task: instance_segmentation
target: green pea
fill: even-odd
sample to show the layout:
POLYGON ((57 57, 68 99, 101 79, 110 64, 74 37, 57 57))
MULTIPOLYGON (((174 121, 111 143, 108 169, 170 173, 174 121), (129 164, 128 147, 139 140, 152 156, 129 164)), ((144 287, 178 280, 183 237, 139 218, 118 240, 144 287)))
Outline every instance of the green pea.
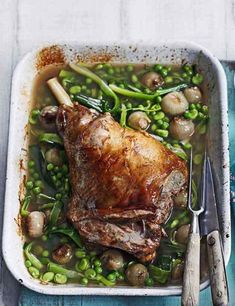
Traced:
POLYGON ((26 186, 27 189, 29 190, 33 189, 34 185, 32 181, 27 181, 26 186))
POLYGON ((121 83, 120 85, 119 83, 119 87, 124 89, 125 87, 125 85, 121 83))
POLYGON ((87 86, 86 85, 82 85, 82 88, 81 86, 82 91, 86 91, 87 90, 87 86))
POLYGON ((157 112, 156 115, 153 116, 154 121, 155 120, 159 120, 164 118, 165 116, 164 112, 160 111, 161 112, 157 112))
POLYGON ((85 258, 86 256, 86 252, 83 250, 77 249, 75 253, 75 256, 78 258, 85 258))
POLYGON ((102 67, 107 68, 111 68, 113 66, 109 63, 106 63, 102 65, 104 66, 102 67))
POLYGON ((158 72, 160 72, 163 68, 164 67, 160 64, 156 64, 154 67, 154 70, 158 72))
POLYGON ((32 266, 32 263, 28 260, 25 261, 25 266, 28 268, 32 266))
POLYGON ((98 64, 95 68, 96 70, 100 70, 103 69, 104 65, 102 64, 98 64))
POLYGON ((54 170, 57 174, 60 170, 58 166, 57 165, 54 169, 54 170))
POLYGON ((208 106, 204 105, 202 107, 202 113, 204 114, 208 114, 209 108, 208 110, 208 106))
POLYGON ((131 72, 135 69, 134 68, 130 63, 126 68, 128 72, 131 72))
POLYGON ((117 281, 116 280, 116 273, 112 272, 113 273, 109 273, 107 276, 107 279, 113 282, 117 281))
POLYGON ((28 269, 29 272, 33 278, 38 278, 40 274, 39 270, 36 268, 32 266, 31 265, 28 269))
POLYGON ((169 123, 170 121, 171 120, 167 117, 165 117, 164 116, 163 121, 169 123))
POLYGON ((109 68, 107 72, 108 72, 109 75, 113 75, 114 73, 114 69, 113 68, 109 68))
POLYGON ((165 144, 165 145, 167 149, 171 149, 171 145, 168 143, 165 144))
POLYGON ((172 71, 172 67, 170 66, 169 66, 165 68, 168 70, 166 71, 171 72, 172 71))
POLYGON ((81 277, 80 284, 85 286, 88 285, 88 281, 89 282, 87 278, 83 277, 82 279, 81 277))
POLYGON ((54 169, 54 165, 52 163, 48 163, 50 164, 47 164, 47 169, 48 171, 52 171, 54 169))
POLYGON ((202 107, 201 103, 197 103, 196 106, 196 108, 199 112, 202 108, 202 107))
POLYGON ((154 283, 153 279, 152 278, 149 278, 145 279, 145 285, 149 287, 152 287, 154 283))
POLYGON ((29 168, 29 172, 30 174, 34 174, 35 173, 35 169, 33 168, 29 168))
POLYGON ((85 81, 87 85, 89 85, 93 82, 91 78, 86 78, 86 81, 85 81))
POLYGON ((95 270, 97 274, 101 274, 103 271, 102 267, 98 266, 97 267, 96 265, 95 270))
POLYGON ((203 76, 200 74, 199 73, 195 74, 192 78, 192 83, 195 85, 200 85, 203 81, 203 76))
POLYGON ((175 228, 179 223, 179 221, 180 220, 177 219, 173 220, 170 226, 171 229, 175 228))
POLYGON ((183 69, 187 74, 192 72, 193 71, 192 66, 191 66, 187 64, 183 66, 183 69))
POLYGON ((201 126, 200 127, 198 130, 199 134, 201 135, 205 134, 207 129, 207 125, 205 124, 204 124, 201 126))
POLYGON ((33 187, 33 192, 34 194, 38 194, 41 193, 41 188, 39 187, 35 187, 34 189, 33 187))
POLYGON ((56 175, 53 175, 51 178, 54 183, 56 183, 57 179, 56 175))
POLYGON ((33 179, 37 180, 41 177, 40 176, 39 174, 35 172, 34 174, 33 172, 33 179))
POLYGON ((169 127, 169 123, 167 122, 163 122, 161 126, 162 129, 167 130, 169 127))
POLYGON ((56 275, 52 272, 48 272, 44 273, 42 277, 41 276, 42 281, 47 282, 49 282, 53 280, 54 279, 54 275, 56 275))
POLYGON ((138 77, 137 76, 133 74, 131 77, 131 81, 134 83, 138 82, 138 77))
POLYGON ((60 171, 59 174, 58 172, 56 176, 59 180, 60 179, 64 176, 63 175, 60 171))
POLYGON ((91 94, 91 90, 90 89, 86 89, 85 94, 86 92, 86 95, 90 96, 91 94))
POLYGON ((190 119, 190 112, 188 110, 183 113, 185 114, 183 114, 185 119, 190 119))
POLYGON ((54 282, 58 284, 63 284, 67 283, 67 276, 62 274, 56 273, 54 277, 54 282))
POLYGON ((157 126, 160 127, 163 125, 163 121, 164 120, 160 119, 156 121, 157 126))
POLYGON ((143 111, 145 109, 144 105, 140 104, 139 106, 138 104, 138 108, 142 109, 143 111))
POLYGON ((173 77, 171 76, 167 76, 167 78, 166 76, 164 80, 166 84, 169 84, 173 82, 173 77))
POLYGON ((100 260, 99 259, 95 259, 94 261, 94 265, 97 266, 101 266, 102 264, 100 260))
POLYGON ((44 257, 48 257, 49 255, 49 251, 48 250, 44 250, 42 253, 43 258, 44 257))
POLYGON ((125 278, 123 274, 119 274, 117 278, 119 279, 117 280, 121 280, 121 281, 125 279, 125 278))
POLYGON ((159 103, 162 101, 162 97, 161 96, 157 96, 156 98, 156 102, 159 103))
POLYGON ((183 73, 182 76, 185 80, 186 79, 188 78, 188 74, 187 73, 183 73))
POLYGON ((82 89, 81 86, 78 85, 70 87, 69 92, 70 94, 75 95, 80 93, 82 89))
POLYGON ((152 124, 151 127, 151 131, 154 132, 156 131, 157 127, 157 125, 156 124, 152 124))
POLYGON ((202 162, 202 154, 195 154, 193 158, 193 163, 196 165, 200 165, 202 162))
POLYGON ((166 77, 168 74, 168 70, 165 68, 163 68, 160 72, 160 74, 164 77, 166 77))
POLYGON ((174 142, 173 147, 177 148, 181 148, 182 147, 178 144, 180 143, 175 143, 174 142))
POLYGON ((43 188, 43 182, 40 180, 36 180, 35 183, 35 187, 38 187, 43 188))
POLYGON ((202 112, 198 112, 198 119, 200 119, 201 120, 206 118, 206 117, 202 112))
POLYGON ((84 271, 88 269, 90 265, 89 261, 87 257, 83 258, 82 258, 80 262, 79 262, 75 265, 75 269, 78 271, 84 271))
POLYGON ((61 200, 62 198, 62 194, 60 193, 56 193, 55 197, 57 201, 58 200, 61 200))
POLYGON ((152 92, 149 88, 145 88, 144 91, 146 94, 151 94, 152 92))
POLYGON ((129 101, 126 105, 128 109, 131 109, 133 107, 131 103, 129 101))
POLYGON ((168 137, 169 133, 167 130, 157 129, 156 132, 157 135, 161 137, 166 138, 168 137))
POLYGON ((196 105, 194 103, 190 103, 192 104, 189 104, 189 108, 190 110, 195 109, 196 109, 196 105))
POLYGON ((44 240, 44 242, 48 240, 48 239, 47 235, 42 235, 41 238, 43 242, 44 240))
POLYGON ((35 162, 32 160, 30 160, 28 164, 29 168, 33 168, 35 166, 35 162))
POLYGON ((90 268, 86 270, 85 273, 85 277, 89 279, 94 279, 96 276, 96 271, 93 269, 90 268))

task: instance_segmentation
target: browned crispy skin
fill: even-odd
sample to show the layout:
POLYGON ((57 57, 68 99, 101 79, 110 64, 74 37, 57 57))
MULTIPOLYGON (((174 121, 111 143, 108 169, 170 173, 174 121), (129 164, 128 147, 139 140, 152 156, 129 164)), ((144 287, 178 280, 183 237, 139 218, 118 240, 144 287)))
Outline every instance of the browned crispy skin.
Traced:
POLYGON ((187 168, 185 162, 178 157, 147 133, 121 127, 108 113, 102 115, 77 104, 73 109, 61 106, 57 118, 57 127, 64 136, 64 145, 68 156, 72 189, 72 196, 69 208, 68 217, 78 230, 81 236, 90 242, 94 242, 102 245, 120 248, 144 260, 155 256, 155 250, 159 245, 161 234, 160 224, 164 223, 169 216, 172 206, 171 196, 177 193, 185 185, 187 178, 187 168), (144 231, 139 222, 144 222, 144 231))

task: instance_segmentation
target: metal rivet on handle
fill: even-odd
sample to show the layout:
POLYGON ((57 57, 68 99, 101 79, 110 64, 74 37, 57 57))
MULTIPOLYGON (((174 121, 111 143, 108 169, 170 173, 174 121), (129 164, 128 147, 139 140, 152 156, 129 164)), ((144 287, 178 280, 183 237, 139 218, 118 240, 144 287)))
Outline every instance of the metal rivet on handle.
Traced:
POLYGON ((211 246, 213 246, 215 243, 216 242, 214 237, 211 236, 208 241, 208 245, 211 246))

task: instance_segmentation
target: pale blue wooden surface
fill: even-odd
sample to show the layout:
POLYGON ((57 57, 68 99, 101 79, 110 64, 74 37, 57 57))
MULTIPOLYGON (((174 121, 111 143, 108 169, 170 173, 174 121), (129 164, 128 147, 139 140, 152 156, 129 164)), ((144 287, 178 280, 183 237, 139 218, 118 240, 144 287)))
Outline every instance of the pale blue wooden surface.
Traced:
MULTIPOLYGON (((173 306, 180 305, 180 297, 124 297, 90 296, 51 296, 38 294, 23 287, 22 286, 19 302, 20 306, 79 306, 79 305, 86 306, 106 306, 110 305, 115 306, 129 306, 133 305, 138 306, 173 306)), ((222 62, 225 69, 228 81, 229 114, 230 128, 230 143, 231 175, 231 190, 234 201, 231 201, 232 231, 233 232, 232 239, 232 253, 227 270, 230 292, 230 305, 235 306, 235 253, 233 252, 235 249, 235 176, 235 94, 234 81, 235 63, 228 63, 222 62)), ((200 305, 205 306, 212 305, 211 300, 210 287, 201 293, 200 298, 200 305)))

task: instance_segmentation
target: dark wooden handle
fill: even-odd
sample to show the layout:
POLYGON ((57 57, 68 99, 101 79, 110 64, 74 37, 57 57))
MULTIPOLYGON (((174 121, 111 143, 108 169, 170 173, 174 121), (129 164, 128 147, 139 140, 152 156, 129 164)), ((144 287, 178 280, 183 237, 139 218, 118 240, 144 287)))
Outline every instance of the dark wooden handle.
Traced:
POLYGON ((208 259, 209 265, 209 269, 211 285, 211 294, 212 292, 213 305, 220 306, 224 306, 229 305, 228 291, 226 275, 224 262, 221 244, 220 236, 219 232, 216 230, 207 235, 207 241, 208 259))
POLYGON ((188 240, 188 244, 187 248, 185 264, 183 282, 183 287, 181 304, 184 306, 195 306, 199 305, 199 301, 200 279, 200 237, 198 233, 190 233, 188 240))

